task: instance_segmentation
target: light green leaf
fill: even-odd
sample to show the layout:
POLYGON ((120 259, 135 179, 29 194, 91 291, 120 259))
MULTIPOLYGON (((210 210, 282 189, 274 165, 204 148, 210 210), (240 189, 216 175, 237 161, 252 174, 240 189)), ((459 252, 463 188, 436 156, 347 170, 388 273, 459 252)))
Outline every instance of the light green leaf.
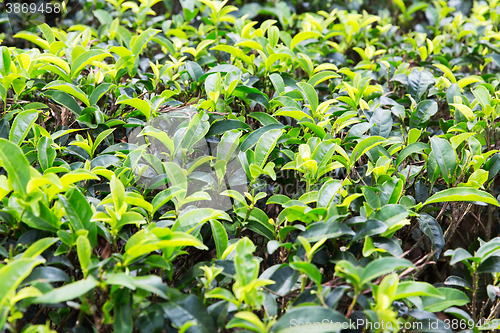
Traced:
POLYGON ((48 248, 59 240, 60 239, 56 237, 52 237, 50 238, 43 238, 37 241, 28 247, 28 249, 23 253, 22 258, 35 258, 42 253, 48 248))
POLYGON ((455 306, 462 306, 468 304, 470 301, 466 294, 459 290, 451 288, 442 287, 436 289, 445 297, 439 297, 441 298, 426 296, 422 297, 422 302, 424 306, 424 310, 431 312, 439 312, 445 310, 450 307, 455 306))
POLYGON ((9 135, 9 140, 18 145, 21 145, 24 140, 28 134, 38 117, 39 110, 27 110, 19 113, 16 117, 12 125, 9 135))
POLYGON ((296 84, 300 87, 300 88, 304 97, 308 102, 313 113, 315 113, 317 110, 319 102, 319 99, 316 91, 312 85, 308 83, 302 82, 296 84))
POLYGON ((0 268, 0 281, 2 281, 2 288, 0 288, 0 307, 3 306, 10 294, 14 292, 21 282, 30 274, 34 267, 46 261, 45 259, 29 258, 23 258, 15 260, 0 268))
POLYGON ((431 139, 431 144, 432 150, 435 156, 443 177, 449 186, 453 177, 456 167, 456 159, 457 159, 455 151, 452 146, 447 140, 441 138, 433 137, 431 139))
POLYGON ((420 296, 430 296, 435 297, 440 299, 444 299, 444 297, 435 287, 430 284, 425 282, 409 281, 405 281, 403 282, 399 282, 396 295, 395 300, 400 299, 411 297, 420 296))
POLYGON ((67 93, 77 98, 81 101, 88 106, 90 106, 90 103, 86 94, 78 87, 72 84, 62 81, 53 81, 46 85, 43 89, 44 90, 50 89, 62 91, 67 93))
POLYGON ((273 129, 266 133, 266 135, 261 137, 257 143, 255 150, 254 162, 258 164, 263 169, 265 165, 269 156, 276 145, 278 140, 282 134, 282 129, 273 129))
POLYGON ((15 144, 5 139, 0 138, 0 166, 4 168, 7 172, 9 181, 15 190, 24 196, 26 196, 26 188, 30 178, 30 166, 21 149, 15 144))
POLYGON ((372 261, 365 267, 360 277, 361 284, 368 283, 374 279, 386 274, 390 273, 398 269, 410 267, 414 265, 408 260, 391 257, 384 257, 372 261))
POLYGON ((226 249, 228 245, 228 236, 226 231, 222 224, 219 221, 215 220, 211 220, 210 222, 216 248, 217 253, 217 257, 219 260, 226 249))
POLYGON ((476 201, 491 204, 496 206, 500 206, 498 202, 492 195, 488 193, 474 188, 462 187, 452 188, 441 191, 435 194, 428 199, 424 204, 424 206, 428 204, 442 202, 457 201, 461 202, 465 201, 470 202, 476 201))
POLYGON ((302 31, 294 36, 292 40, 290 45, 290 49, 293 50, 297 44, 308 39, 316 39, 320 37, 323 37, 323 35, 317 32, 311 31, 302 31))
POLYGON ((400 166, 398 165, 405 159, 412 154, 416 153, 420 153, 422 151, 426 149, 430 149, 430 148, 427 144, 420 142, 414 142, 403 149, 398 155, 396 159, 396 166, 400 166))
POLYGON ((84 278, 86 278, 88 274, 88 268, 90 267, 91 263, 92 248, 88 239, 86 236, 81 235, 77 239, 77 249, 78 259, 80 263, 82 269, 84 273, 84 278))
POLYGON ((125 104, 133 107, 140 111, 146 118, 146 119, 150 119, 151 111, 153 107, 151 103, 149 101, 140 99, 138 98, 132 98, 130 99, 125 99, 118 102, 115 104, 125 104))
POLYGON ((160 30, 149 28, 140 34, 136 39, 132 41, 131 45, 131 49, 132 53, 136 56, 138 56, 147 45, 147 44, 154 36, 160 32, 160 30))
POLYGON ((91 274, 87 279, 74 282, 52 290, 45 294, 34 299, 34 303, 45 304, 53 304, 67 301, 72 300, 81 296, 85 294, 94 288, 98 285, 98 282, 91 274))
POLYGON ((75 78, 85 67, 95 61, 100 61, 107 57, 112 57, 111 54, 98 49, 94 49, 92 50, 86 51, 81 54, 75 59, 73 59, 73 63, 71 67, 71 78, 75 78))
POLYGON ((374 147, 383 143, 387 140, 382 137, 378 136, 372 136, 366 138, 359 142, 353 150, 351 154, 349 163, 350 167, 354 166, 354 165, 357 161, 362 156, 368 151, 374 147))
POLYGON ((454 106, 457 109, 466 117, 468 121, 473 121, 475 118, 475 116, 473 112, 467 105, 451 103, 450 105, 454 106))

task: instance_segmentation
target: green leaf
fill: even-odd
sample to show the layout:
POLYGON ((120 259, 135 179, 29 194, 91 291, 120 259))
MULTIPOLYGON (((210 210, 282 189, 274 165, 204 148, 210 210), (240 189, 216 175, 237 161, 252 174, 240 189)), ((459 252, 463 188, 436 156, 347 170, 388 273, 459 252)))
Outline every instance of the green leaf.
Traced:
POLYGON ((418 103, 415 109, 412 113, 410 119, 410 128, 420 128, 425 129, 428 125, 431 117, 437 113, 438 109, 438 105, 436 101, 430 100, 425 100, 419 103, 418 103))
POLYGON ((227 329, 236 328, 246 328, 258 333, 262 332, 266 332, 266 327, 264 323, 259 319, 259 317, 252 312, 248 311, 242 311, 236 313, 226 326, 227 329))
MULTIPOLYGON (((465 322, 471 323, 475 322, 474 321, 469 314, 465 311, 461 309, 454 307, 452 307, 442 311, 446 314, 450 314, 465 322)), ((474 327, 473 328, 471 324, 468 328, 474 333, 480 333, 480 331, 479 327, 474 325, 474 327)))
POLYGON ((313 113, 315 113, 317 110, 319 102, 319 99, 316 91, 312 85, 308 83, 302 82, 298 83, 297 84, 302 91, 302 93, 304 97, 308 102, 313 113))
POLYGON ((476 88, 476 89, 472 91, 474 96, 479 102, 483 109, 487 108, 486 107, 491 105, 491 96, 488 90, 488 89, 481 85, 476 88))
POLYGON ((62 222, 45 204, 40 201, 34 204, 38 206, 39 212, 37 217, 30 209, 26 209, 21 219, 23 222, 32 228, 36 229, 49 231, 54 233, 58 231, 60 226, 62 222))
POLYGON ((62 81, 53 81, 46 85, 43 89, 44 90, 51 89, 65 92, 77 98, 81 101, 88 106, 90 106, 90 103, 86 94, 78 87, 72 84, 62 81))
POLYGON ((84 273, 84 278, 86 278, 88 274, 88 268, 90 267, 91 263, 92 248, 88 239, 86 236, 81 235, 77 239, 77 249, 78 259, 80 263, 80 265, 84 273))
POLYGON ((445 242, 442 229, 438 222, 431 216, 424 213, 419 216, 418 219, 419 225, 419 229, 427 236, 428 236, 431 242, 433 250, 436 250, 435 258, 439 258, 442 250, 444 248, 445 242))
POLYGON ((187 70, 193 81, 198 82, 199 78, 204 74, 204 72, 200 65, 197 63, 193 61, 187 61, 185 64, 187 70))
POLYGON ((251 129, 249 125, 248 125, 244 122, 238 120, 230 119, 226 119, 218 121, 212 123, 209 130, 206 135, 208 136, 212 136, 222 134, 228 131, 238 129, 246 130, 250 130, 251 129))
POLYGON ((337 194, 341 187, 341 181, 339 180, 328 180, 328 181, 324 183, 318 193, 317 205, 320 207, 329 207, 336 194, 337 194))
POLYGON ((30 178, 30 166, 21 149, 15 144, 0 137, 0 166, 6 170, 8 175, 9 180, 15 190, 25 197, 26 195, 26 188, 30 178))
POLYGON ((132 53, 136 56, 138 56, 147 45, 147 44, 154 36, 160 32, 160 30, 149 28, 140 34, 136 39, 132 41, 131 45, 131 49, 132 53))
POLYGON ((265 165, 269 156, 276 145, 278 140, 282 134, 282 129, 272 129, 266 133, 266 135, 261 137, 258 141, 255 149, 254 162, 258 164, 263 169, 265 165))
POLYGON ((306 120, 306 121, 299 122, 299 124, 304 126, 312 130, 316 135, 322 139, 324 139, 326 135, 326 131, 321 127, 311 122, 306 120))
POLYGON ((218 73, 216 72, 222 73, 226 73, 235 72, 239 75, 241 73, 241 69, 240 69, 234 65, 226 64, 221 64, 223 65, 218 65, 213 67, 206 73, 199 78, 198 82, 202 82, 212 73, 218 73))
POLYGON ((0 268, 0 281, 2 281, 2 288, 0 288, 0 307, 2 307, 7 299, 16 289, 25 278, 30 274, 34 267, 44 262, 44 259, 32 258, 22 258, 10 262, 6 265, 0 268))
POLYGON ((466 262, 467 260, 474 259, 474 257, 466 250, 462 248, 459 248, 455 250, 448 250, 445 252, 445 256, 452 256, 451 260, 450 261, 450 265, 454 265, 458 262, 462 261, 466 262))
POLYGON ((82 111, 82 109, 76 101, 72 96, 62 91, 56 90, 48 90, 43 93, 44 96, 48 96, 56 102, 67 108, 77 115, 79 116, 82 111))
POLYGON ((323 37, 323 35, 317 32, 311 31, 302 31, 294 36, 292 40, 290 45, 290 49, 293 50, 297 44, 308 39, 316 39, 320 37, 323 37))
POLYGON ((280 123, 275 123, 277 124, 272 124, 266 125, 250 133, 244 140, 241 145, 240 149, 244 152, 246 151, 255 145, 259 140, 262 137, 268 132, 275 129, 280 129, 284 127, 285 126, 280 123))
POLYGON ((95 49, 86 51, 81 54, 75 59, 74 58, 71 68, 71 72, 70 74, 71 78, 75 78, 85 67, 95 61, 100 61, 108 57, 112 57, 111 54, 98 49, 95 49))
POLYGON ((441 138, 431 137, 431 147, 441 171, 441 174, 449 186, 453 177, 456 167, 456 160, 457 158, 456 153, 452 146, 447 140, 441 138))
POLYGON ((115 297, 113 312, 114 312, 113 329, 115 332, 132 333, 134 328, 133 317, 133 313, 132 308, 130 302, 131 295, 128 289, 121 289, 114 295, 115 297))
POLYGON ((469 290, 473 289, 469 282, 462 278, 461 277, 452 275, 447 278, 444 283, 446 285, 463 287, 469 290))
POLYGON ((395 300, 411 297, 422 296, 428 296, 435 297, 440 299, 444 299, 444 296, 435 287, 430 284, 425 282, 409 281, 405 281, 403 282, 399 282, 396 295, 395 300))
POLYGON ((14 35, 13 38, 21 38, 29 41, 35 44, 43 49, 49 49, 49 43, 45 40, 41 38, 36 34, 31 32, 26 31, 22 31, 14 35))
POLYGON ((394 2, 399 8, 404 15, 406 12, 406 7, 403 0, 393 0, 394 2))
POLYGON ((43 24, 39 24, 38 27, 42 32, 44 36, 48 42, 50 44, 55 41, 55 37, 51 27, 46 24, 47 23, 41 23, 43 24))
MULTIPOLYGON (((274 226, 270 223, 268 218, 266 214, 261 210, 257 208, 254 208, 251 213, 249 219, 247 226, 247 228, 265 237, 269 240, 274 240, 274 226)), ((239 215, 244 218, 243 214, 239 215)))
POLYGON ((347 235, 354 236, 356 233, 344 224, 333 220, 322 222, 316 222, 309 225, 305 231, 301 233, 301 236, 305 238, 310 242, 316 242, 324 238, 338 238, 342 236, 347 235))
POLYGON ((421 97, 427 90, 428 86, 434 83, 434 77, 429 71, 424 69, 420 71, 415 67, 412 72, 408 76, 408 92, 415 100, 419 101, 421 97))
POLYGON ((87 279, 77 281, 52 290, 34 299, 34 303, 45 304, 54 304, 58 303, 72 300, 81 296, 93 289, 98 285, 98 281, 90 274, 87 279))
POLYGON ((111 14, 106 11, 102 9, 98 9, 93 11, 94 16, 98 19, 100 24, 102 25, 106 24, 110 24, 113 20, 111 14))
POLYGON ((164 205, 168 202, 172 200, 172 198, 176 197, 176 195, 182 191, 185 191, 181 188, 177 187, 168 187, 170 188, 164 190, 156 195, 151 203, 153 207, 152 214, 153 214, 164 205))
POLYGON ((412 154, 416 153, 420 153, 422 151, 426 149, 430 149, 430 148, 427 144, 420 142, 414 142, 403 149, 398 155, 396 159, 396 166, 400 165, 402 161, 412 154))
POLYGON ((223 135, 219 144, 217 147, 217 155, 216 157, 217 161, 221 161, 230 162, 233 157, 236 156, 236 151, 239 145, 239 139, 242 133, 240 131, 232 130, 228 131, 223 135))
POLYGON ((9 50, 6 46, 2 46, 1 48, 0 46, 0 74, 4 77, 10 74, 11 64, 11 56, 9 50))
POLYGON ((480 82, 484 82, 484 81, 480 76, 474 75, 469 75, 459 80, 458 81, 457 83, 461 89, 471 84, 480 82))
POLYGON ((217 257, 219 260, 226 249, 228 245, 228 236, 226 231, 222 224, 219 221, 215 220, 210 220, 210 222, 216 248, 217 253, 217 257))
POLYGON ((130 275, 123 273, 116 273, 107 278, 105 282, 108 286, 109 285, 123 286, 131 290, 136 290, 136 286, 133 279, 130 275))
POLYGON ((211 316, 209 315, 205 306, 195 295, 183 295, 178 297, 177 297, 170 301, 162 304, 163 309, 166 315, 177 327, 181 327, 186 323, 190 321, 196 321, 196 329, 192 332, 203 333, 211 333, 217 331, 211 316))
POLYGON ((384 257, 371 261, 364 269, 360 277, 361 284, 366 284, 374 279, 386 274, 390 273, 398 269, 411 267, 413 265, 409 260, 390 257, 384 257))
POLYGON ((442 202, 457 201, 461 202, 465 201, 472 202, 476 201, 494 205, 496 206, 500 206, 498 202, 492 195, 488 193, 474 188, 464 187, 457 188, 453 188, 444 190, 437 193, 430 197, 423 205, 424 206, 428 204, 442 202))
POLYGON ((28 134, 38 117, 39 110, 28 110, 22 112, 17 115, 12 125, 9 135, 9 140, 18 145, 21 145, 24 140, 28 134))
POLYGON ((191 229, 199 224, 203 223, 212 219, 219 219, 230 220, 229 216, 224 212, 209 208, 200 208, 202 209, 192 210, 183 214, 179 216, 175 225, 171 230, 187 231, 191 229))
POLYGON ((477 269, 477 273, 492 273, 492 274, 500 272, 500 257, 498 256, 492 255, 494 256, 489 257, 481 262, 481 263, 477 269))
POLYGON ((415 12, 419 10, 423 10, 427 8, 428 6, 428 4, 424 2, 416 2, 409 6, 405 14, 407 16, 409 16, 415 12))
MULTIPOLYGON (((165 165, 166 172, 168 175, 169 183, 173 184, 172 185, 172 186, 180 188, 186 191, 187 191, 187 178, 184 172, 180 167, 180 166, 175 163, 171 162, 166 162, 165 165)), ((180 196, 181 201, 183 198, 184 200, 185 194, 180 196)))
POLYGON ((48 248, 59 240, 56 236, 51 238, 43 238, 37 241, 28 247, 28 249, 23 253, 22 258, 35 258, 41 254, 48 248))
POLYGON ((380 198, 377 195, 373 190, 367 187, 364 187, 362 190, 367 204, 374 210, 379 209, 381 206, 380 198))
POLYGON ((351 154, 349 164, 351 168, 352 168, 357 161, 367 152, 374 147, 383 143, 387 140, 382 137, 378 136, 372 136, 366 138, 359 142, 353 150, 351 154))
POLYGON ((173 141, 168 135, 165 131, 162 131, 152 127, 147 126, 141 133, 141 135, 143 135, 154 138, 158 140, 168 149, 170 154, 172 154, 175 150, 174 142, 173 141))
POLYGON ((475 118, 475 116, 472 110, 467 105, 451 103, 449 104, 453 106, 457 109, 466 117, 468 121, 473 121, 475 118))
POLYGON ((298 271, 303 274, 307 275, 309 279, 315 283, 319 289, 321 289, 322 275, 319 270, 314 264, 307 262, 294 262, 289 264, 291 268, 298 271))
POLYGON ((468 304, 470 301, 466 294, 459 290, 451 288, 442 287, 436 289, 445 297, 443 298, 432 297, 426 296, 422 297, 422 301, 425 311, 434 312, 439 312, 445 310, 450 307, 455 306, 462 306, 468 304))
POLYGON ((96 226, 91 220, 93 213, 91 208, 85 197, 78 188, 74 187, 66 191, 65 195, 59 195, 59 199, 63 206, 69 222, 74 232, 81 230, 87 230, 89 233, 89 239, 92 246, 95 246, 97 241, 96 226))
POLYGON ((318 73, 317 73, 311 77, 308 81, 308 84, 312 85, 313 87, 326 80, 339 77, 341 76, 332 71, 323 71, 318 73))
POLYGON ((119 220, 121 217, 121 213, 117 213, 122 211, 124 205, 126 205, 125 200, 125 189, 123 183, 115 176, 113 176, 110 182, 110 186, 111 194, 113 201, 115 211, 117 214, 119 220))
POLYGON ((124 265, 131 263, 137 258, 141 256, 157 250, 165 249, 170 250, 177 247, 194 246, 200 249, 208 249, 199 239, 189 234, 182 232, 171 232, 169 228, 168 231, 162 230, 159 227, 152 230, 143 229, 130 237, 125 247, 124 265), (162 235, 162 233, 166 233, 166 235, 162 235), (156 235, 160 233, 160 237, 156 235))
POLYGON ((269 100, 267 96, 260 91, 254 93, 250 93, 243 99, 246 99, 257 102, 259 104, 265 108, 267 111, 269 108, 269 100))
POLYGON ((208 96, 210 96, 210 93, 217 94, 222 94, 221 85, 221 76, 219 72, 218 72, 208 75, 205 81, 205 89, 208 96))
POLYGON ((43 266, 39 267, 35 267, 31 273, 27 278, 22 281, 22 286, 36 281, 45 283, 60 282, 67 282, 70 280, 68 275, 62 270, 55 267, 47 266, 43 266))
POLYGON ((106 130, 105 130, 100 133, 99 134, 95 140, 92 147, 92 154, 96 153, 95 152, 95 151, 102 141, 112 133, 115 129, 108 129, 106 130))
POLYGON ((433 183, 439 178, 440 170, 434 152, 431 151, 431 152, 428 157, 427 166, 427 174, 429 179, 431 183, 433 183))
POLYGON ((89 97, 89 101, 90 105, 96 105, 102 97, 105 94, 113 87, 116 85, 109 83, 102 83, 97 87, 93 90, 89 97))
POLYGON ((132 98, 130 99, 125 99, 118 102, 115 104, 125 104, 133 107, 140 111, 146 118, 147 119, 149 119, 151 115, 151 111, 153 107, 151 103, 149 101, 140 99, 138 98, 132 98))
POLYGON ((274 73, 270 75, 269 74, 269 79, 270 79, 278 95, 280 95, 285 91, 285 87, 283 79, 279 74, 275 73, 274 73))
POLYGON ((37 154, 41 169, 44 171, 49 168, 51 168, 55 159, 57 154, 54 148, 52 148, 53 140, 49 137, 43 136, 38 140, 37 147, 37 154))
MULTIPOLYGON (((190 150, 191 149, 204 138, 210 127, 209 122, 204 120, 202 115, 198 114, 193 116, 191 120, 185 130, 184 134, 181 140, 181 145, 176 145, 176 153, 179 148, 182 148, 190 150)), ((176 135, 177 137, 179 132, 177 132, 176 135)))
POLYGON ((305 112, 301 110, 286 107, 278 110, 274 115, 274 117, 281 116, 283 116, 290 117, 298 121, 303 120, 301 119, 306 118, 313 122, 314 122, 314 120, 310 115, 305 112))

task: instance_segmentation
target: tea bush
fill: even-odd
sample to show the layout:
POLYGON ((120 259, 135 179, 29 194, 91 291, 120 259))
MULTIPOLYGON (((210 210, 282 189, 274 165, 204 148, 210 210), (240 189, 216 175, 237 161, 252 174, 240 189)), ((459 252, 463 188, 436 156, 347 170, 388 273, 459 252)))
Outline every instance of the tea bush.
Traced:
POLYGON ((171 0, 80 0, 62 4, 62 12, 53 17, 8 12, 8 3, 3 3, 0 67, 1 118, 0 123, 0 325, 4 332, 306 332, 474 332, 497 329, 500 305, 499 171, 500 77, 500 5, 497 0, 466 2, 448 1, 310 1, 248 1, 171 0))

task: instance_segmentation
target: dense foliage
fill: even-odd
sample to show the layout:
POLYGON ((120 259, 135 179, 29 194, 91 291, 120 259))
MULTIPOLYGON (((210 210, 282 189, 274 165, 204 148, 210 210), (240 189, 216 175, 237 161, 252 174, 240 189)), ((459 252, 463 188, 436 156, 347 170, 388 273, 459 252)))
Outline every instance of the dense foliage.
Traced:
POLYGON ((0 79, 0 326, 6 332, 301 332, 339 332, 353 321, 384 325, 361 326, 351 332, 477 331, 497 328, 500 305, 500 230, 498 205, 500 160, 498 129, 500 110, 500 5, 498 1, 358 2, 261 2, 194 0, 82 1, 74 1, 60 16, 41 23, 31 16, 1 14, 0 79))

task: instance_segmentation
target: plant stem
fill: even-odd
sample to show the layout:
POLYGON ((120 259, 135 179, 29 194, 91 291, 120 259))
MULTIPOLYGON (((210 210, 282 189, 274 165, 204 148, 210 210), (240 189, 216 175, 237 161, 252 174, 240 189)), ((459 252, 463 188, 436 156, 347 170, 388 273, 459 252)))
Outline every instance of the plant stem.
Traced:
POLYGON ((476 317, 476 308, 477 290, 477 271, 475 267, 474 269, 473 277, 473 281, 472 300, 472 319, 474 320, 478 319, 476 317))
POLYGON ((355 305, 357 301, 358 294, 355 294, 349 307, 347 312, 346 316, 348 319, 351 315, 353 311, 355 305))

